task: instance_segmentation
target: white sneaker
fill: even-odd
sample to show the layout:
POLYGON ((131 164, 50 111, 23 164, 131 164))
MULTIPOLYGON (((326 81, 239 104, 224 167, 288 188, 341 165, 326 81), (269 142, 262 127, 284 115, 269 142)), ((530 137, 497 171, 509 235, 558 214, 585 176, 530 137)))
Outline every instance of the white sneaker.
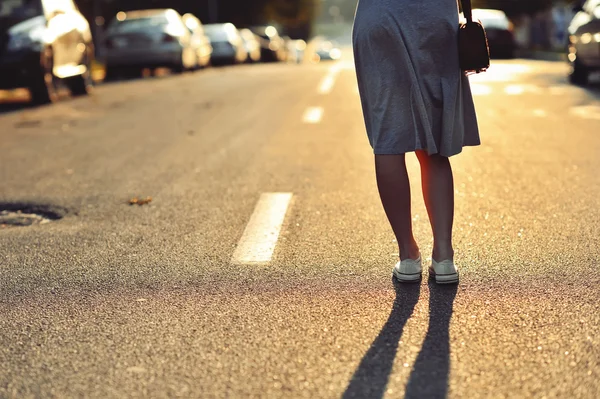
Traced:
POLYGON ((417 282, 421 280, 422 274, 422 263, 420 255, 419 258, 415 260, 411 259, 408 259, 398 262, 395 266, 393 270, 393 274, 399 282, 417 282))
POLYGON ((439 263, 432 259, 432 265, 430 269, 430 278, 435 278, 435 282, 439 284, 449 284, 458 283, 459 279, 459 274, 458 270, 456 266, 452 260, 446 260, 439 262, 439 263))

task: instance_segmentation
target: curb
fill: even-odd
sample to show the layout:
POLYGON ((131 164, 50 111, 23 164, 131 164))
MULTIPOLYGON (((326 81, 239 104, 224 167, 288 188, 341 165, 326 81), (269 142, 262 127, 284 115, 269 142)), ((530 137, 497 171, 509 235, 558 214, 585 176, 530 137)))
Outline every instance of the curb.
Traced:
POLYGON ((524 58, 536 60, 551 61, 562 62, 566 62, 568 61, 566 53, 555 52, 549 51, 525 50, 518 50, 516 54, 517 58, 524 58))

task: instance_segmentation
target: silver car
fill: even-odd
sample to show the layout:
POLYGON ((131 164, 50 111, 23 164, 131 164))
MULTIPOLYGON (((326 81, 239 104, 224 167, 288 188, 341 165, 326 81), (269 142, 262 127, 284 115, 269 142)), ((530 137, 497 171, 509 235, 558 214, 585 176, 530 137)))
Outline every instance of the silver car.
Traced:
POLYGON ((577 13, 573 19, 569 27, 569 51, 568 58, 572 68, 569 76, 571 83, 584 85, 588 83, 589 76, 591 72, 600 70, 600 0, 587 0, 583 6, 576 8, 577 13))
POLYGON ((74 95, 87 95, 92 87, 91 66, 94 59, 94 49, 89 25, 72 0, 57 1, 51 0, 0 0, 0 90, 26 87, 31 91, 32 102, 40 104, 52 102, 58 99, 58 89, 65 84, 74 95))
POLYGON ((212 59, 212 64, 231 64, 242 63, 246 61, 248 56, 248 52, 245 48, 244 43, 237 28, 232 23, 226 23, 224 24, 209 24, 205 25, 205 31, 211 42, 213 48, 212 59))
POLYGON ((172 9, 161 9, 126 12, 120 12, 110 24, 106 33, 106 75, 108 79, 125 72, 139 73, 143 68, 169 67, 176 73, 195 68, 198 62, 197 54, 192 42, 192 33, 186 26, 180 14, 172 9))

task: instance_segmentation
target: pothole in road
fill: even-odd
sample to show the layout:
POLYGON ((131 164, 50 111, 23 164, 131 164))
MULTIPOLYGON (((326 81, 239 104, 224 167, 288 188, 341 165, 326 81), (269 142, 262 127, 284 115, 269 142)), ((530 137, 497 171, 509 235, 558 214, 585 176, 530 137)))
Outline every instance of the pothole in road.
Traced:
POLYGON ((0 203, 0 228, 18 227, 47 224, 48 223, 60 219, 64 216, 65 212, 54 207, 41 205, 13 204, 4 204, 0 203))

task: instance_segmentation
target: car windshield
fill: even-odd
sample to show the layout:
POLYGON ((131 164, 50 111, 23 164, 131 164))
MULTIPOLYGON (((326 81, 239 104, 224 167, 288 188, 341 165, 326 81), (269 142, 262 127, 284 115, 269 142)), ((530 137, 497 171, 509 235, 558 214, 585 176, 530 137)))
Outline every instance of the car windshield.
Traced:
POLYGON ((0 18, 6 18, 10 19, 23 20, 43 15, 42 5, 40 0, 0 0, 0 18))
POLYGON ((165 15, 156 15, 156 16, 136 18, 126 19, 122 21, 116 20, 113 22, 109 28, 109 32, 113 33, 117 32, 120 33, 144 30, 149 29, 156 27, 161 27, 169 24, 169 21, 165 15))
POLYGON ((510 23, 508 19, 504 13, 500 11, 492 10, 473 10, 473 18, 480 20, 485 28, 509 29, 510 23))
POLYGON ((230 38, 229 34, 225 27, 220 25, 205 25, 205 33, 211 40, 218 41, 228 41, 230 38))

